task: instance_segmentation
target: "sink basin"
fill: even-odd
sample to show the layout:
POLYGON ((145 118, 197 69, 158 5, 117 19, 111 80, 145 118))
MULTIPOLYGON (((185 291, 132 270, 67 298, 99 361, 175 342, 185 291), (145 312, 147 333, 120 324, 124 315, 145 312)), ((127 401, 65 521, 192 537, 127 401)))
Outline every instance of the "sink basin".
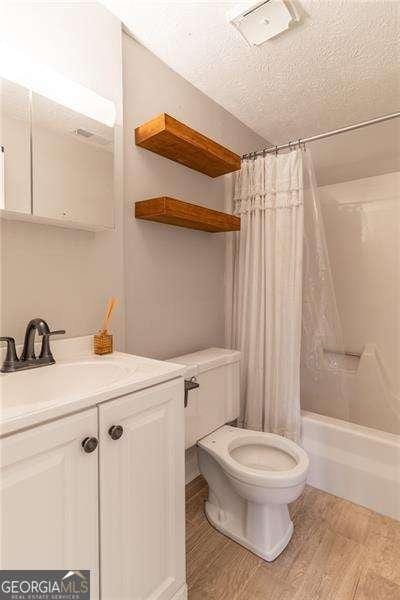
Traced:
POLYGON ((88 359, 83 361, 62 362, 52 365, 9 374, 0 380, 1 400, 1 406, 5 408, 15 403, 15 398, 19 399, 18 405, 58 401, 60 397, 64 399, 77 396, 81 396, 95 392, 106 387, 110 387, 132 375, 137 371, 138 365, 126 364, 122 362, 110 360, 105 361, 88 359))
POLYGON ((12 373, 0 374, 0 435, 6 434, 52 419, 95 406, 103 402, 176 378, 184 373, 184 367, 171 363, 118 352, 103 356, 93 355, 91 348, 92 340, 90 336, 62 341, 57 350, 55 364, 12 373))

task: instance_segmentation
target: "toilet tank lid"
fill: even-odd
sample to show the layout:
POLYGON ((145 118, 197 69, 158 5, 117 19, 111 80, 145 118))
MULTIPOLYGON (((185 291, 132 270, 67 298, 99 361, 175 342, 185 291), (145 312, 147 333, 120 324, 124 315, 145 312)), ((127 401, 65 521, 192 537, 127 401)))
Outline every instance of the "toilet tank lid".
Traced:
POLYGON ((200 373, 222 365, 230 364, 239 362, 241 355, 240 351, 215 347, 168 359, 172 362, 185 365, 189 367, 190 374, 200 373))

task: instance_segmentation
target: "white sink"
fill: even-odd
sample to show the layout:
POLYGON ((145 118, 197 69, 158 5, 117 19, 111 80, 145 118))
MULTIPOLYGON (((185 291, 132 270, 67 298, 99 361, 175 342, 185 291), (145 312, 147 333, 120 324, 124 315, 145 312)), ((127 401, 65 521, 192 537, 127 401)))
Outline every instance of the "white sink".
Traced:
POLYGON ((8 433, 24 427, 92 406, 106 400, 127 394, 154 385, 183 374, 184 368, 180 365, 117 352, 103 357, 90 354, 72 357, 65 356, 52 365, 0 375, 0 433, 8 433))
POLYGON ((134 364, 126 365, 123 361, 113 360, 104 361, 87 359, 87 360, 57 363, 53 365, 12 373, 0 380, 1 398, 1 406, 5 408, 14 405, 18 398, 18 405, 48 402, 53 402, 60 398, 66 399, 72 396, 80 396, 95 392, 103 388, 115 385, 119 381, 133 375, 139 366, 134 364))

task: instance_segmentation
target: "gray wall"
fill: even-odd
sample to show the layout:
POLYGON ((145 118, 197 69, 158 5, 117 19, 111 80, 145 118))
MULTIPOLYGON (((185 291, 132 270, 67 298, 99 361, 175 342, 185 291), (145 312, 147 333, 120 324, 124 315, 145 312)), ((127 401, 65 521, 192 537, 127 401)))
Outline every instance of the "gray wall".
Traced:
POLYGON ((26 2, 21 9, 20 3, 2 2, 2 14, 0 20, 0 38, 7 44, 30 56, 33 61, 49 66, 67 77, 84 85, 115 102, 117 110, 116 171, 116 191, 115 195, 116 227, 114 231, 95 233, 15 221, 1 221, 0 227, 0 335, 11 335, 22 341, 26 323, 30 318, 38 316, 45 318, 54 329, 66 328, 67 338, 92 333, 100 328, 108 297, 115 294, 120 302, 112 323, 112 330, 116 335, 118 348, 124 348, 123 230, 122 213, 122 85, 121 62, 121 28, 119 20, 97 3, 48 3, 26 2))
POLYGON ((160 224, 134 220, 134 201, 165 195, 200 204, 219 210, 224 210, 226 178, 212 179, 134 145, 134 128, 162 112, 168 113, 240 154, 264 145, 265 141, 217 104, 169 68, 155 56, 123 33, 124 112, 124 181, 125 215, 124 246, 126 305, 126 348, 128 352, 159 358, 165 358, 214 345, 224 345, 224 267, 225 235, 207 233, 160 224))
POLYGON ((208 346, 224 344, 224 235, 198 232, 152 223, 135 222, 133 201, 165 194, 224 210, 224 177, 214 180, 134 146, 134 127, 165 110, 239 153, 251 150, 263 144, 263 140, 130 38, 123 36, 125 105, 124 130, 122 134, 120 39, 120 23, 98 4, 54 5, 49 9, 47 4, 37 9, 34 3, 20 15, 14 3, 8 3, 9 11, 0 28, 4 35, 15 31, 14 45, 25 44, 22 51, 30 48, 35 60, 46 62, 67 76, 114 100, 118 110, 116 231, 95 233, 29 223, 4 221, 0 225, 1 335, 13 335, 21 342, 27 320, 34 316, 42 316, 55 328, 66 328, 68 337, 92 333, 99 327, 108 296, 116 294, 120 302, 112 323, 118 348, 144 355, 166 357, 208 346), (77 9, 91 25, 85 38, 76 29, 77 9), (64 24, 57 44, 45 32, 54 31, 59 18, 64 24), (126 188, 122 207, 122 183, 126 188), (24 33, 19 36, 18 22, 24 33), (125 323, 124 298, 127 302, 125 323), (73 56, 67 52, 72 44, 73 56))

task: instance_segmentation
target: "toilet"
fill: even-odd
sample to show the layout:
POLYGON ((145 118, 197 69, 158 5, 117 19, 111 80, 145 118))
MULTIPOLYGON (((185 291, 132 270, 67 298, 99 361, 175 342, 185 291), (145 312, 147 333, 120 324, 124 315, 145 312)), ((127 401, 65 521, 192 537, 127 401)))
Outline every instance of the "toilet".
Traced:
POLYGON ((299 445, 279 435, 243 429, 228 424, 239 417, 239 386, 240 352, 218 348, 209 349, 171 359, 170 361, 186 365, 185 379, 194 378, 199 384, 199 388, 188 392, 188 402, 185 409, 186 449, 197 444, 199 469, 209 485, 209 492, 205 507, 206 516, 211 524, 221 532, 267 561, 273 561, 284 549, 291 539, 293 528, 287 505, 297 499, 304 489, 309 463, 307 455, 299 445))

